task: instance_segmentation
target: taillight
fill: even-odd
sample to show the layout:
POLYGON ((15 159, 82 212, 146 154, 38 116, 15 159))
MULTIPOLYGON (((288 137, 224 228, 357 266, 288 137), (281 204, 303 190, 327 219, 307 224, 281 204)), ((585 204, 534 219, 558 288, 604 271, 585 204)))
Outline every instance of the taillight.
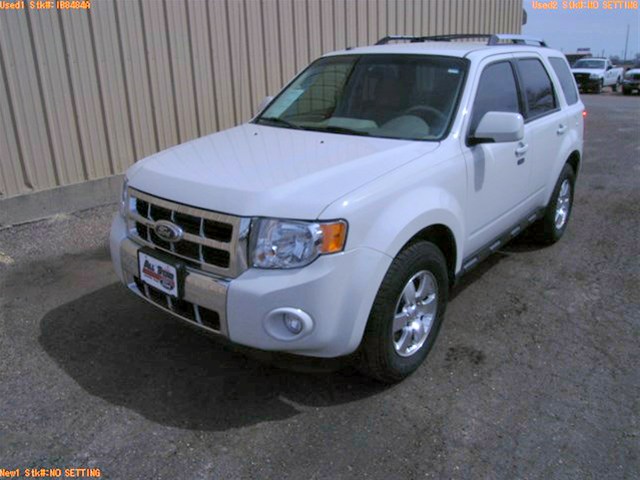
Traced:
POLYGON ((587 116, 587 111, 585 110, 583 110, 582 114, 583 118, 586 118, 587 116))

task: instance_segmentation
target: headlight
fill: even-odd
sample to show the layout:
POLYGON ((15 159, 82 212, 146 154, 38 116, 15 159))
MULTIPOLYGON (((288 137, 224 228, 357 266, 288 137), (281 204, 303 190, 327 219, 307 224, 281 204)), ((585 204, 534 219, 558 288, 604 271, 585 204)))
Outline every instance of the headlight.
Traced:
POLYGON ((127 213, 127 209, 129 201, 128 192, 128 180, 125 175, 123 183, 120 200, 119 210, 122 217, 126 218, 127 213))
POLYGON ((321 255, 339 252, 344 249, 347 231, 347 225, 345 221, 319 222, 312 222, 269 219, 254 219, 251 230, 251 258, 253 267, 271 269, 285 269, 302 267, 309 264, 321 255))
POLYGON ((598 79, 602 77, 599 74, 595 73, 594 74, 590 74, 590 79, 598 79))

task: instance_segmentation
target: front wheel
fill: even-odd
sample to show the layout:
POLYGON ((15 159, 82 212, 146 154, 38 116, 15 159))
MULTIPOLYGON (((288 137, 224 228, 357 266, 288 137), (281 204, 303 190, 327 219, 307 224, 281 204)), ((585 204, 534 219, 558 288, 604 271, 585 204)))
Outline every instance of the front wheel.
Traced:
POLYGON ((384 279, 373 304, 360 350, 360 367, 365 374, 385 383, 393 383, 401 380, 411 374, 421 365, 435 341, 443 318, 448 296, 448 276, 446 262, 441 250, 430 242, 418 241, 405 248, 393 261, 384 279))
POLYGON ((622 83, 621 78, 619 78, 615 81, 617 82, 613 84, 611 88, 612 88, 612 92, 617 92, 618 90, 618 88, 621 84, 622 83))
POLYGON ((573 199, 573 194, 575 182, 575 173, 570 164, 565 164, 556 184, 552 195, 543 217, 535 223, 532 227, 535 236, 542 244, 551 244, 557 242, 563 235, 566 229, 572 211, 573 199))

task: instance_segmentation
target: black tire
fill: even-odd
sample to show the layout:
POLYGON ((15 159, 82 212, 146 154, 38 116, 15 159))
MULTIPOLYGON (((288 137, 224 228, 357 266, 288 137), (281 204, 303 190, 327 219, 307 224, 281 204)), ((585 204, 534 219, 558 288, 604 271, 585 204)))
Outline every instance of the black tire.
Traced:
POLYGON ((423 362, 434 343, 438 334, 447 303, 449 282, 445 258, 439 248, 427 241, 418 241, 411 244, 399 253, 393 261, 381 285, 373 304, 359 352, 359 368, 364 374, 384 383, 394 383, 403 379, 415 371, 423 362), (396 352, 394 345, 393 321, 400 296, 414 275, 424 270, 432 275, 437 286, 437 294, 434 301, 437 305, 434 318, 424 343, 411 356, 402 356, 396 352))
POLYGON ((595 93, 599 94, 603 92, 602 91, 604 84, 603 80, 600 80, 596 88, 595 93))
POLYGON ((555 186, 552 195, 543 217, 532 226, 532 230, 536 239, 543 244, 549 245, 558 241, 563 235, 568 225, 573 208, 573 203, 575 180, 575 173, 572 167, 568 163, 564 165, 555 186), (570 189, 569 196, 568 212, 562 225, 559 228, 556 223, 556 209, 561 189, 565 179, 569 182, 570 189))
POLYGON ((618 91, 618 87, 621 83, 621 81, 619 78, 615 81, 617 82, 611 86, 612 90, 612 92, 616 92, 618 91))
POLYGON ((631 94, 631 90, 629 89, 627 89, 623 87, 622 91, 623 95, 629 95, 631 94))

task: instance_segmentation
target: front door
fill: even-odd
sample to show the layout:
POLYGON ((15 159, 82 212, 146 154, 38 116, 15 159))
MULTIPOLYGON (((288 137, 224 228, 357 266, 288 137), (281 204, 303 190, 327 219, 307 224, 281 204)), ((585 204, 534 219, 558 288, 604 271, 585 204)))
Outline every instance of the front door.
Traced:
MULTIPOLYGON (((530 137, 526 134, 520 142, 496 143, 486 143, 468 147, 464 138, 463 150, 467 167, 467 209, 466 224, 467 238, 464 251, 472 253, 486 245, 526 215, 527 200, 530 195, 529 180, 531 164, 528 160, 530 137)), ((483 115, 490 111, 522 113, 515 74, 511 56, 503 56, 486 61, 481 68, 481 72, 471 109, 468 130, 468 135, 472 135, 483 115)))

